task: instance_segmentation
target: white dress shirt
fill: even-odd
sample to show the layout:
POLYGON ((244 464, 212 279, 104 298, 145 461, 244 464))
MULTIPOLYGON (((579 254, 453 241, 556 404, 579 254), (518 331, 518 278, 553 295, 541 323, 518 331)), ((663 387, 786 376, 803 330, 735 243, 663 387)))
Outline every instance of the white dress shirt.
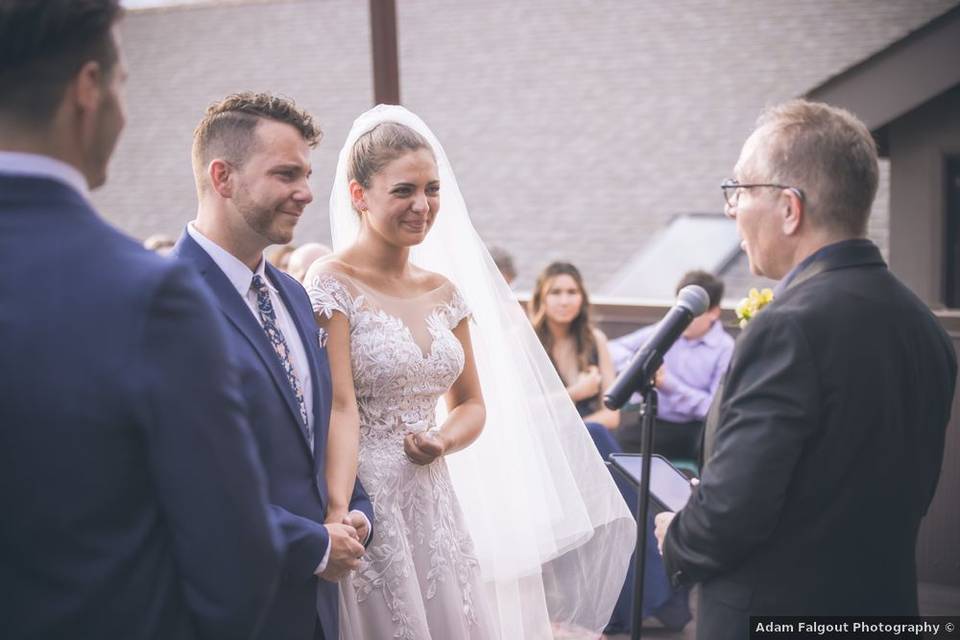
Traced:
POLYGON ((0 174, 50 178, 69 186, 89 201, 89 191, 86 179, 78 169, 60 160, 44 155, 22 152, 0 151, 0 174))
MULTIPOLYGON (((303 392, 305 406, 311 431, 314 423, 313 408, 312 384, 306 352, 296 327, 277 289, 265 274, 265 261, 262 257, 256 271, 251 271, 248 266, 197 230, 193 221, 187 224, 187 232, 211 258, 241 295, 258 323, 262 325, 257 303, 257 296, 251 285, 254 275, 259 275, 267 285, 269 297, 277 319, 277 325, 288 345, 295 374, 303 392)), ((332 545, 328 544, 324 556, 314 573, 318 575, 325 570, 328 563, 332 545)), ((362 516, 366 522, 368 535, 371 530, 369 519, 360 511, 354 511, 362 516)))

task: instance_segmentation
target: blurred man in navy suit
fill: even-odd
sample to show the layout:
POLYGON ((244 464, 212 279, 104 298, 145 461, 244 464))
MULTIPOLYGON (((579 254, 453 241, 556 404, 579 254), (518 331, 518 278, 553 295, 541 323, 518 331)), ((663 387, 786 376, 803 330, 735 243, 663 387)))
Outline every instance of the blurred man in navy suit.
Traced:
POLYGON ((223 324, 201 282, 187 265, 151 254, 104 222, 89 203, 88 190, 104 184, 108 160, 124 123, 123 89, 126 73, 119 42, 117 0, 0 0, 0 514, 0 634, 6 639, 139 639, 248 638, 254 633, 273 594, 280 567, 282 541, 268 514, 264 476, 246 420, 237 373, 230 365, 223 324))
POLYGON ((250 411, 250 421, 267 473, 271 509, 286 539, 288 552, 278 592, 260 634, 264 640, 338 639, 338 593, 336 580, 358 565, 371 532, 372 505, 357 482, 344 522, 325 522, 330 501, 325 478, 327 433, 331 407, 331 380, 323 334, 317 327, 309 299, 301 284, 266 261, 262 252, 270 245, 290 243, 296 223, 313 197, 308 182, 311 170, 310 151, 322 135, 310 116, 288 100, 266 94, 235 94, 209 107, 194 134, 193 163, 199 202, 197 218, 189 223, 172 254, 194 264, 218 302, 229 327, 230 350, 241 368, 241 387, 250 411))

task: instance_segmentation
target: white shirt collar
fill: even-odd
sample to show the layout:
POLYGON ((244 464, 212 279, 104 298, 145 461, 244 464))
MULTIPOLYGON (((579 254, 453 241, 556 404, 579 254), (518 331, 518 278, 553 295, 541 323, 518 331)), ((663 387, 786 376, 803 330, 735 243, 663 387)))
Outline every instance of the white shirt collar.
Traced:
POLYGON ((38 154, 21 152, 0 151, 0 174, 50 178, 71 187, 86 199, 89 199, 89 189, 85 178, 78 169, 60 160, 47 156, 38 154))
POLYGON ((278 292, 273 284, 265 274, 265 261, 262 256, 255 272, 251 271, 248 266, 197 230, 194 221, 189 221, 187 227, 187 232, 204 250, 227 277, 242 297, 246 297, 250 289, 254 275, 259 275, 271 291, 278 292))

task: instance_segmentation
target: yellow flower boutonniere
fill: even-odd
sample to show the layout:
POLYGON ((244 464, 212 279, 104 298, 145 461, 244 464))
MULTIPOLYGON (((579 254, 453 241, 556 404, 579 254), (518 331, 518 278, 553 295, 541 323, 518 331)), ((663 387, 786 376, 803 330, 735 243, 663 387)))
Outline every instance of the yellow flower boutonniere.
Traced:
POLYGON ((747 297, 742 299, 735 308, 735 312, 739 321, 739 325, 741 329, 745 328, 749 321, 766 306, 773 301, 774 296, 772 289, 768 288, 761 289, 751 288, 747 297))

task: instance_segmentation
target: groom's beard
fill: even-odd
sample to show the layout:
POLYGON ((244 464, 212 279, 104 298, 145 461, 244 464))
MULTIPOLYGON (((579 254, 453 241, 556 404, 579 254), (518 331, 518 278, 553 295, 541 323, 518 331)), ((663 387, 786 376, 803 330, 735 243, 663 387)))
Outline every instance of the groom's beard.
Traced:
POLYGON ((256 233, 270 242, 266 244, 288 244, 292 239, 296 222, 288 223, 289 216, 283 213, 279 209, 285 201, 269 204, 256 201, 245 187, 241 186, 234 197, 234 205, 249 227, 256 233))

